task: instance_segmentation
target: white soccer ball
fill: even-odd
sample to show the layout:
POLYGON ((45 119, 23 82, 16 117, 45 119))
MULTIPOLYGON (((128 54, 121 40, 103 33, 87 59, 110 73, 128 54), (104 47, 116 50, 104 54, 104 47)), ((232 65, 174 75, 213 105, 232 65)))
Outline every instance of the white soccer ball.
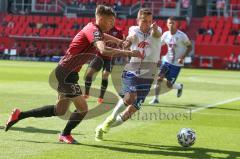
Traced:
POLYGON ((193 145, 195 143, 196 137, 195 131, 189 128, 184 128, 180 129, 180 130, 177 135, 178 142, 181 146, 185 147, 189 147, 193 145))

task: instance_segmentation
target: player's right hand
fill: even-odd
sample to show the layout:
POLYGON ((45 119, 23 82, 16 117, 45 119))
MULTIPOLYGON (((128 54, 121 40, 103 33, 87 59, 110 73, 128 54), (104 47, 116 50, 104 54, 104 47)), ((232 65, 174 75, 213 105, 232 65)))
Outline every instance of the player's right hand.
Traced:
POLYGON ((144 53, 143 53, 138 50, 134 50, 130 51, 132 52, 131 56, 134 57, 138 57, 142 59, 144 59, 144 55, 145 57, 144 53))
POLYGON ((132 43, 128 40, 124 40, 122 43, 122 48, 125 49, 129 48, 131 44, 132 43))
POLYGON ((150 28, 154 30, 157 30, 158 28, 158 26, 156 22, 155 22, 151 24, 150 28))

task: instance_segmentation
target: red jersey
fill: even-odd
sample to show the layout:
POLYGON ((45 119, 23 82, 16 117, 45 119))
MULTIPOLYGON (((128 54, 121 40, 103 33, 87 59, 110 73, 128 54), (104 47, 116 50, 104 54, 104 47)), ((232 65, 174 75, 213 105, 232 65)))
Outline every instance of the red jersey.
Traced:
MULTIPOLYGON (((108 34, 115 37, 119 39, 123 39, 123 34, 122 30, 116 27, 114 27, 106 34, 108 34)), ((111 60, 112 57, 110 56, 104 56, 100 53, 98 51, 97 55, 102 57, 102 58, 107 60, 111 60)), ((117 48, 119 47, 115 44, 110 42, 106 42, 106 45, 113 48, 117 48)))
POLYGON ((70 44, 68 49, 62 59, 60 60, 59 65, 65 68, 70 71, 79 72, 83 64, 84 64, 93 58, 96 54, 97 50, 93 44, 97 41, 102 40, 104 39, 104 35, 100 29, 97 25, 91 22, 92 23, 89 23, 75 36, 70 44))

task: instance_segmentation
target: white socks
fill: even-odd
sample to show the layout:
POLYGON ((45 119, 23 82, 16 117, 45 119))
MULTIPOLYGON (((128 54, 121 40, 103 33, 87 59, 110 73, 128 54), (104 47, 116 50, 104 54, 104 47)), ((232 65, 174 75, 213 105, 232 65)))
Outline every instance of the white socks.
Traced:
POLYGON ((110 130, 108 130, 111 127, 117 126, 123 123, 123 121, 120 115, 119 114, 125 107, 123 100, 124 99, 120 99, 113 110, 112 114, 106 118, 102 125, 103 125, 103 129, 107 129, 103 131, 105 131, 106 132, 110 130), (108 129, 106 128, 108 127, 108 129))
POLYGON ((181 89, 182 88, 181 84, 175 83, 174 83, 172 87, 174 89, 181 89))
POLYGON ((122 115, 117 115, 116 120, 111 126, 111 127, 115 127, 120 125, 124 122, 121 116, 122 115))
POLYGON ((159 85, 157 84, 156 83, 155 90, 155 99, 158 99, 159 98, 160 90, 160 83, 159 85))
POLYGON ((117 116, 121 111, 123 107, 124 109, 125 107, 123 100, 124 99, 120 99, 113 110, 113 111, 111 115, 115 120, 117 116))

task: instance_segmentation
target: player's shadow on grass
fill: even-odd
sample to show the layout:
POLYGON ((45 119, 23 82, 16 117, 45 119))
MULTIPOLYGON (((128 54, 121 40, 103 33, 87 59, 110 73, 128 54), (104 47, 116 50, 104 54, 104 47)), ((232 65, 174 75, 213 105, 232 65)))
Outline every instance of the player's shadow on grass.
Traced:
POLYGON ((209 159, 213 158, 220 159, 226 159, 226 158, 230 159, 234 159, 240 156, 240 152, 223 150, 212 149, 204 148, 197 147, 185 148, 178 146, 167 146, 154 144, 140 143, 128 142, 112 140, 104 140, 118 145, 121 145, 122 147, 102 145, 93 145, 83 144, 81 145, 87 146, 104 149, 121 152, 132 153, 142 154, 147 155, 156 155, 178 157, 182 157, 194 159, 200 159, 198 158, 205 159, 209 159), (224 156, 225 157, 213 157, 214 154, 220 154, 224 156), (126 146, 127 146, 140 147, 138 148, 126 148, 126 146))
POLYGON ((165 103, 161 103, 157 105, 155 105, 144 103, 144 106, 149 107, 165 108, 175 108, 188 109, 190 108, 201 107, 195 104, 177 104, 165 103))
POLYGON ((54 142, 40 141, 29 140, 25 139, 20 139, 22 140, 19 139, 17 140, 15 140, 13 141, 24 142, 38 144, 57 144, 55 145, 63 144, 71 146, 75 146, 80 145, 82 144, 80 143, 73 144, 71 145, 72 144, 68 144, 61 142, 58 141, 54 142))
POLYGON ((217 107, 210 107, 206 109, 216 109, 225 110, 236 111, 240 111, 240 109, 227 108, 217 107))
MULTIPOLYGON (((11 127, 13 128, 9 129, 9 131, 20 131, 28 133, 35 133, 50 134, 58 134, 61 132, 56 130, 42 129, 34 127, 23 127, 25 128, 19 127, 11 127)), ((1 126, 0 125, 0 129, 5 129, 5 127, 1 126)), ((73 135, 81 135, 83 134, 78 134, 80 133, 74 134, 73 132, 73 135)))

